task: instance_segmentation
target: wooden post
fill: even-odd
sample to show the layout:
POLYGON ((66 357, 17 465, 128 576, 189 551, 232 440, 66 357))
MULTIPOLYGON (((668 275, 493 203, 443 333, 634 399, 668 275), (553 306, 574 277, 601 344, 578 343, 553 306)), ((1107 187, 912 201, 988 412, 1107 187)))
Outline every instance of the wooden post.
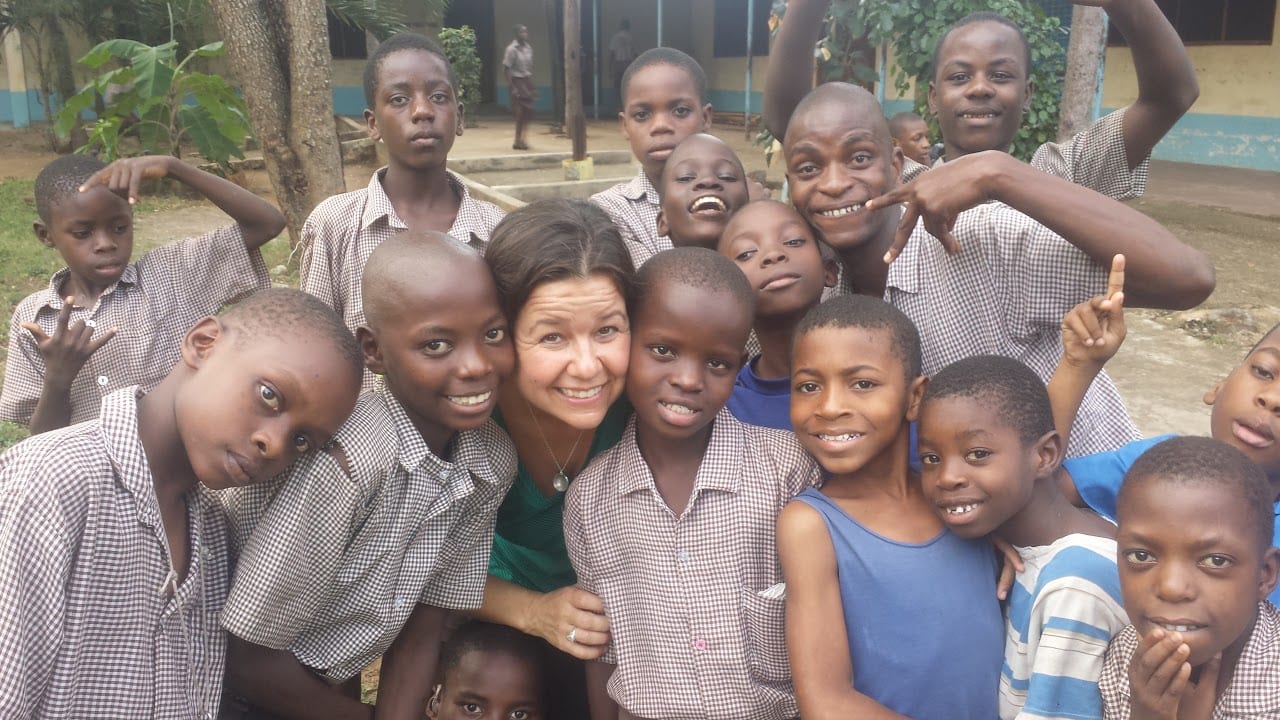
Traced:
POLYGON ((579 0, 564 0, 564 48, 565 118, 566 128, 572 140, 572 159, 576 162, 584 160, 586 155, 585 117, 583 106, 580 69, 581 64, 580 7, 579 0))

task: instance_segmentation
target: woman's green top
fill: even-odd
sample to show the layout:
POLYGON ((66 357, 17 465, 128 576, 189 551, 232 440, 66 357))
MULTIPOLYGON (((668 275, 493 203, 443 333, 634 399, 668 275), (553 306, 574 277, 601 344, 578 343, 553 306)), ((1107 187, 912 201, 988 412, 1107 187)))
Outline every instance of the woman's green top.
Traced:
MULTIPOLYGON (((545 593, 574 584, 576 577, 567 554, 563 533, 563 516, 564 494, 558 492, 549 497, 542 494, 531 479, 524 462, 520 460, 515 481, 498 511, 489 568, 490 574, 531 590, 545 593)), ((587 456, 587 462, 615 445, 620 439, 632 408, 624 397, 614 403, 595 432, 587 456)), ((506 430, 506 425, 499 410, 494 410, 493 418, 506 430)))

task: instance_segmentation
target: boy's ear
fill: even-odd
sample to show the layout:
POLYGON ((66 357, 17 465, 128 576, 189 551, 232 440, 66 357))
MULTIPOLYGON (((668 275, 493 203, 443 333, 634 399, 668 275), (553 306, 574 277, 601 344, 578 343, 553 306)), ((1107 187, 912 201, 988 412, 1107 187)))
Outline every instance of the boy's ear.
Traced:
POLYGON ((921 402, 928 380, 927 376, 921 375, 911 382, 908 388, 908 404, 906 416, 906 420, 910 422, 918 421, 921 402))
POLYGON ((49 234, 47 226, 41 221, 38 220, 33 223, 33 231, 40 243, 45 246, 50 248, 54 248, 54 244, 49 234))
POLYGON ((703 117, 703 126, 699 132, 711 132, 713 125, 714 114, 712 105, 710 103, 706 103, 701 109, 703 117))
POLYGON ((193 369, 200 367, 208 356, 216 343, 225 333, 225 329, 220 320, 215 316, 207 316, 195 324, 183 338, 181 349, 181 357, 183 364, 193 369))
POLYGON ((1203 397, 1203 402, 1207 405, 1211 406, 1215 404, 1218 396, 1221 391, 1224 380, 1221 380, 1216 383, 1207 391, 1203 397))
POLYGON ((456 135, 459 136, 463 135, 465 126, 465 107, 463 102, 457 102, 456 127, 456 135))
POLYGON ((385 375, 385 366, 381 354, 381 349, 376 336, 369 327, 362 325, 356 329, 356 338, 364 357, 365 366, 369 371, 379 375, 385 375))
POLYGON ((368 129, 370 138, 375 142, 381 141, 381 136, 380 131, 377 126, 376 117, 371 109, 366 108, 363 113, 364 120, 368 129))
POLYGON ((836 259, 823 257, 823 279, 824 287, 828 288, 832 288, 837 285, 839 278, 839 263, 836 259))
POLYGON ((664 210, 659 209, 656 222, 658 235, 661 237, 663 236, 667 236, 669 231, 669 227, 666 220, 664 210))
POLYGON ((1062 436, 1054 429, 1045 434, 1034 443, 1031 449, 1035 453, 1037 477, 1048 477, 1059 467, 1064 457, 1065 449, 1062 436))
POLYGON ((442 684, 436 684, 433 689, 432 695, 429 699, 426 710, 427 716, 433 719, 438 718, 441 700, 442 684))
POLYGON ((928 88, 927 99, 927 103, 930 113, 936 117, 938 113, 937 112, 936 90, 934 81, 930 81, 928 88))
POLYGON ((896 188, 900 181, 903 166, 905 161, 903 151, 895 144, 892 150, 892 156, 891 165, 893 172, 892 180, 889 187, 886 191, 896 188))
POLYGON ((1271 546, 1263 554, 1260 570, 1259 585, 1259 600, 1267 598, 1274 590, 1280 577, 1280 549, 1271 546))
POLYGON ((1028 79, 1025 90, 1025 95, 1022 110, 1024 113, 1030 110, 1035 88, 1033 80, 1028 79))

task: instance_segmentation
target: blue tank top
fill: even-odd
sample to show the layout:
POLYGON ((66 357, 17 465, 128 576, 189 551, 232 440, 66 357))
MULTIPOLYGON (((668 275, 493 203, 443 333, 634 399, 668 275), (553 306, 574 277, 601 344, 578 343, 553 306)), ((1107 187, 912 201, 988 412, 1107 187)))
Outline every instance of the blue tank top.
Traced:
POLYGON ((1003 657, 1004 624, 996 593, 996 560, 990 544, 982 540, 963 540, 946 530, 923 544, 895 542, 868 530, 817 489, 805 489, 795 498, 818 510, 828 527, 836 554, 839 585, 854 674, 853 688, 883 705, 914 720, 993 720, 998 717, 998 689, 1003 657))

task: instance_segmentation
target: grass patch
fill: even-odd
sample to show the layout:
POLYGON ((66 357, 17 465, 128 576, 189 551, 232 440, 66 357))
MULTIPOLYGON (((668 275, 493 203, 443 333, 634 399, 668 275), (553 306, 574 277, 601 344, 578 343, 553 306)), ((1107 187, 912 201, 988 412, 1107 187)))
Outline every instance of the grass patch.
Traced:
POLYGON ((0 451, 5 450, 29 436, 28 429, 24 426, 14 423, 0 421, 0 451))

